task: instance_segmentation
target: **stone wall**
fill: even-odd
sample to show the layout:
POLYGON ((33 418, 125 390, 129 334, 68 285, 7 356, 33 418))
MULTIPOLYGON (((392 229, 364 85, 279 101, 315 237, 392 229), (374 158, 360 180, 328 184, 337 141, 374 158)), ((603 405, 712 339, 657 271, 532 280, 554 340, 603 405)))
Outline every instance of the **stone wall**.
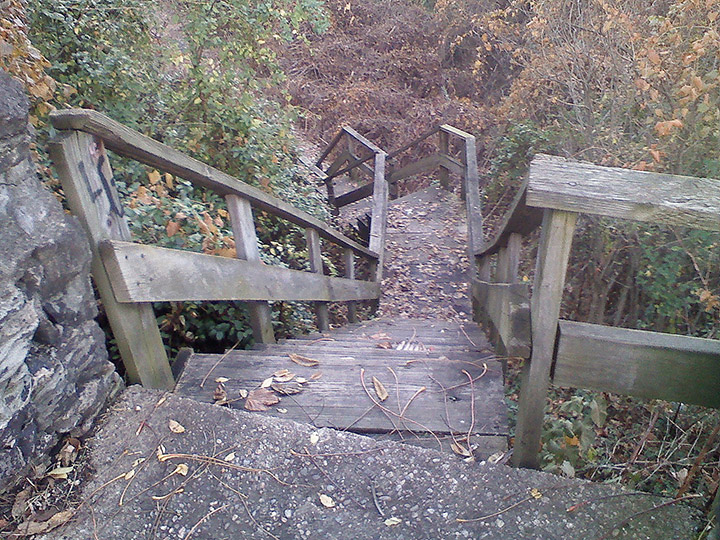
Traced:
POLYGON ((108 357, 103 333, 94 319, 98 311, 89 278, 90 253, 85 234, 75 219, 65 213, 57 199, 38 180, 29 150, 28 102, 20 84, 0 70, 0 493, 12 486, 27 473, 30 467, 47 460, 48 454, 65 434, 79 436, 85 433, 106 403, 120 388, 122 383, 108 357))

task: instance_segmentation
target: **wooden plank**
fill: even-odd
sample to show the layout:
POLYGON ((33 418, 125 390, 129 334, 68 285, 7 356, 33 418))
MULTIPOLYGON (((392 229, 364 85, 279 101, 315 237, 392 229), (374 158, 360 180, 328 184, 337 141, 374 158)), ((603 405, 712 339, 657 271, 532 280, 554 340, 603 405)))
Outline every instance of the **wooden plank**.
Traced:
POLYGON ((657 399, 720 408, 720 341, 566 321, 560 320, 558 350, 554 368, 553 383, 559 386, 577 387, 617 393, 651 399, 657 399))
POLYGON ((115 121, 96 111, 80 109, 72 109, 51 112, 51 121, 54 128, 61 130, 79 130, 98 136, 103 140, 107 148, 121 155, 178 176, 201 186, 214 190, 221 195, 234 194, 249 200, 254 207, 268 212, 304 228, 311 227, 318 229, 321 236, 343 247, 347 247, 371 259, 375 258, 376 254, 331 228, 325 223, 283 201, 180 152, 170 147, 141 134, 115 121))
MULTIPOLYGON (((310 228, 306 230, 306 238, 311 272, 321 275, 323 274, 323 265, 320 238, 316 230, 310 228)), ((317 320, 317 326, 320 331, 329 331, 329 312, 327 302, 315 302, 315 309, 317 320)))
POLYGON ((562 210, 702 229, 720 231, 720 180, 682 176, 599 166, 587 163, 571 161, 552 156, 538 155, 533 160, 530 167, 527 205, 562 210))
POLYGON ((530 296, 528 284, 522 283, 490 283, 475 279, 472 283, 472 293, 483 313, 482 317, 491 323, 502 343, 503 354, 515 357, 529 358, 531 349, 530 320, 530 296))
POLYGON ((447 124, 440 125, 440 130, 452 135, 465 139, 469 137, 475 138, 474 136, 466 132, 447 124))
POLYGON ((374 168, 375 173, 373 197, 371 226, 369 242, 370 250, 378 254, 377 261, 371 261, 370 267, 371 273, 375 281, 379 284, 382 280, 387 219, 388 201, 389 194, 388 189, 388 185, 385 176, 385 153, 379 153, 375 155, 374 168))
POLYGON ((260 264, 243 260, 125 242, 105 241, 99 248, 113 285, 113 290, 119 302, 132 302, 253 300, 258 301, 341 301, 377 299, 381 290, 377 283, 324 276, 311 273, 260 264))
POLYGON ((482 207, 480 199, 480 186, 478 170, 475 137, 468 135, 465 138, 463 158, 465 166, 463 188, 464 186, 468 233, 468 257, 471 261, 473 256, 484 244, 483 230, 482 207))
POLYGON ((316 166, 320 167, 322 163, 325 159, 339 142, 344 135, 344 132, 341 128, 333 138, 322 153, 316 162, 316 166))
POLYGON ((521 187, 509 209, 502 223, 498 228, 498 232, 491 240, 475 253, 476 257, 481 257, 490 256, 498 252, 500 248, 506 246, 511 234, 519 234, 522 236, 529 234, 537 228, 542 223, 543 209, 529 207, 526 203, 526 189, 528 181, 527 179, 521 187))
MULTIPOLYGON (((354 173, 359 173, 360 171, 364 172, 372 177, 374 173, 372 168, 365 162, 361 162, 355 167, 350 171, 350 176, 352 180, 357 181, 359 180, 359 174, 352 175, 354 173)), ((358 160, 365 159, 359 157, 351 147, 350 154, 353 160, 358 160)), ((349 140, 349 145, 355 141, 349 140)))
POLYGON ((331 164, 325 172, 326 178, 326 182, 333 179, 332 178, 339 175, 336 173, 352 158, 349 151, 345 150, 338 155, 338 156, 331 164))
POLYGON ((444 164, 444 160, 441 158, 449 157, 449 134, 445 131, 439 131, 439 141, 438 152, 440 159, 438 163, 440 166, 439 175, 439 179, 441 187, 446 190, 449 190, 449 168, 444 164))
MULTIPOLYGON (((343 255, 344 255, 345 273, 345 277, 351 280, 355 280, 355 266, 354 253, 349 249, 345 249, 343 255)), ((356 305, 353 301, 347 304, 347 309, 348 313, 347 315, 349 323, 354 323, 358 321, 356 305)))
POLYGON ((299 156, 299 160, 301 164, 305 166, 311 173, 318 177, 321 181, 325 182, 327 178, 327 174, 305 156, 299 156))
POLYGON ((124 213, 115 187, 111 168, 101 140, 90 135, 76 132, 62 135, 50 142, 50 153, 71 210, 79 219, 88 236, 92 254, 92 273, 121 355, 130 382, 154 388, 171 389, 174 385, 174 380, 151 305, 120 304, 114 296, 110 277, 101 260, 98 245, 105 239, 130 239, 130 234, 124 213))
POLYGON ((464 165, 460 162, 448 155, 440 153, 438 155, 439 161, 439 165, 447 170, 459 175, 462 176, 464 172, 464 165))
POLYGON ((371 182, 353 190, 340 195, 335 198, 335 205, 339 208, 363 199, 372 195, 374 190, 374 182, 371 182))
POLYGON ((438 154, 432 154, 434 155, 424 157, 397 170, 391 172, 388 178, 388 182, 391 184, 395 183, 402 179, 423 173, 429 172, 438 166, 439 160, 438 154))
MULTIPOLYGON (((226 199, 235 241, 237 258, 260 264, 260 255, 251 205, 247 200, 234 195, 227 195, 226 199)), ((259 343, 276 343, 272 324, 272 315, 271 306, 266 302, 247 302, 251 327, 255 341, 259 343)))
POLYGON ((551 367, 553 359, 558 320, 568 261, 577 214, 555 210, 545 210, 539 247, 531 305, 532 351, 528 367, 527 362, 522 375, 513 460, 516 466, 535 468, 539 467, 538 453, 540 449, 541 434, 551 367))
MULTIPOLYGON (((230 379, 224 384, 229 397, 237 397, 241 389, 252 390, 279 369, 287 369, 298 376, 308 379, 314 374, 321 373, 321 378, 307 384, 302 392, 283 399, 279 407, 288 412, 280 413, 275 406, 265 413, 305 422, 311 419, 315 425, 372 432, 390 432, 396 426, 402 429, 403 422, 394 418, 395 425, 374 405, 360 384, 363 369, 365 384, 372 397, 376 397, 372 381, 373 375, 382 382, 390 395, 383 405, 397 413, 417 394, 406 410, 406 429, 428 432, 449 433, 448 425, 455 431, 467 433, 471 424, 471 404, 474 400, 475 433, 501 436, 507 433, 507 420, 502 399, 502 370, 498 362, 493 362, 483 376, 484 366, 438 361, 406 365, 406 357, 396 358, 390 350, 385 357, 369 362, 359 356, 316 356, 319 364, 316 368, 304 367, 292 362, 288 357, 269 357, 232 351, 212 370, 212 377, 225 377, 230 379), (467 371, 475 380, 471 389, 463 370, 467 371), (437 382, 447 388, 447 401, 437 382), (398 385, 388 369, 392 368, 398 378, 398 385)), ((201 388, 200 384, 212 366, 217 363, 221 355, 194 355, 178 383, 176 393, 210 403, 216 384, 211 382, 201 388)), ((232 405, 242 409, 243 400, 232 405)))
POLYGON ((385 154, 385 152, 371 141, 352 128, 347 126, 343 128, 344 132, 351 137, 364 146, 373 153, 381 153, 385 154))

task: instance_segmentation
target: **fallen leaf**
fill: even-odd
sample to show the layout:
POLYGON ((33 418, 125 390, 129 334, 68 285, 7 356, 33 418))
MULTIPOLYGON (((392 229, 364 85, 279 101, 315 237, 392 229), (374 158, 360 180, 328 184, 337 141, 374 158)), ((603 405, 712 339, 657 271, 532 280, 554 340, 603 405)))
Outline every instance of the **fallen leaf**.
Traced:
POLYGON ((292 395, 300 393, 304 389, 299 383, 292 383, 279 384, 275 384, 271 385, 272 390, 282 395, 292 395))
POLYGON ((217 377, 215 380, 216 383, 221 383, 221 384, 225 383, 229 381, 229 378, 225 377, 217 377))
POLYGON ((322 505, 327 508, 332 508, 336 506, 336 504, 334 500, 329 496, 324 494, 319 494, 319 498, 322 505))
POLYGON ((55 479, 67 479, 68 475, 73 469, 73 467, 70 466, 66 467, 58 467, 48 472, 47 475, 48 476, 55 479))
POLYGON ((27 486, 15 496, 15 500, 11 510, 11 516, 16 519, 23 517, 28 509, 27 501, 32 493, 32 487, 27 486))
POLYGON ((274 375, 274 378, 276 382, 278 382, 283 383, 288 382, 295 378, 295 374, 287 371, 288 370, 283 370, 286 372, 280 375, 274 375))
POLYGON ((285 414, 289 411, 286 409, 282 408, 279 408, 276 410, 280 413, 285 414))
POLYGON ((248 396, 248 391, 245 389, 240 389, 239 392, 240 397, 243 398, 247 398, 248 396))
POLYGON ((564 437, 565 444, 569 446, 579 446, 580 444, 579 438, 577 436, 569 437, 566 434, 564 437))
POLYGON ((260 388, 263 389, 269 388, 272 384, 274 379, 273 377, 269 377, 262 382, 260 388))
POLYGON ((231 452, 225 456, 224 461, 229 462, 230 462, 234 461, 236 456, 234 452, 231 452))
POLYGON ((384 341, 376 344, 376 347, 384 349, 392 349, 392 343, 389 341, 384 341))
POLYGON ((298 383, 303 384, 307 383, 307 379, 303 377, 298 377, 294 380, 298 383))
POLYGON ((68 522, 74 516, 74 510, 67 510, 54 514, 51 518, 46 521, 41 522, 31 521, 25 522, 18 526, 18 531, 22 531, 22 535, 26 536, 42 534, 46 533, 68 522))
POLYGON ((291 361, 295 363, 304 367, 314 367, 319 365, 319 361, 314 359, 293 353, 289 353, 288 355, 291 361))
POLYGON ((182 464, 178 464, 172 474, 178 474, 184 476, 188 475, 189 469, 189 468, 187 464, 181 463, 182 464))
POLYGON ((81 447, 80 441, 76 438, 72 437, 68 437, 65 441, 63 446, 59 452, 58 455, 60 459, 62 466, 68 466, 72 464, 76 459, 78 455, 78 452, 81 447))
POLYGON ((317 432, 312 432, 310 436, 310 441, 312 445, 316 445, 319 441, 319 433, 317 432))
POLYGON ((252 411, 265 411, 269 409, 269 406, 276 404, 280 401, 276 394, 266 388, 260 388, 249 392, 245 402, 245 409, 252 411))
POLYGON ((381 402, 386 400, 389 396, 389 395, 383 384, 375 377, 373 375, 372 380, 377 396, 381 402))
POLYGON ((215 390, 213 394, 213 399, 219 402, 228 400, 227 399, 227 393, 223 384, 219 383, 215 390))
POLYGON ((310 380, 315 381, 313 380, 317 380, 322 377, 322 372, 315 372, 310 376, 310 380))
POLYGON ((157 184, 161 177, 161 175, 156 169, 148 173, 148 178, 150 182, 152 185, 157 184))
POLYGON ((126 473, 124 477, 126 481, 127 480, 130 480, 134 477, 136 473, 135 469, 132 469, 126 473))
POLYGON ((176 421, 171 419, 170 421, 169 419, 169 428, 173 433, 180 434, 185 432, 185 428, 181 424, 176 421))
POLYGON ((530 494, 533 498, 538 499, 542 498, 543 495, 542 494, 538 489, 534 488, 530 490, 530 494))
POLYGON ((473 455, 471 451, 461 444, 453 441, 450 445, 453 452, 461 456, 466 457, 472 457, 473 455))
POLYGON ((402 519, 395 517, 389 517, 391 518, 387 518, 384 522, 385 525, 391 527, 391 526, 395 526, 402 523, 402 519))
POLYGON ((391 337, 386 333, 382 332, 369 336, 372 338, 370 339, 378 340, 382 340, 387 341, 391 340, 391 337))

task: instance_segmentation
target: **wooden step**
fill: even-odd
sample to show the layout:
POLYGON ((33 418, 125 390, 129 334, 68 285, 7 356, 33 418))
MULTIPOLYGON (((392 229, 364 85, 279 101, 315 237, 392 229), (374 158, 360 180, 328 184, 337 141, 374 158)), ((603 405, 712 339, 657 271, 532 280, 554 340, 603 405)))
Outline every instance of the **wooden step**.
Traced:
MULTIPOLYGON (((418 320, 395 324, 385 321, 373 321, 368 325, 360 324, 329 332, 330 339, 343 338, 339 341, 295 339, 276 345, 266 345, 254 350, 230 351, 224 355, 192 354, 176 386, 177 394, 212 404, 218 380, 222 381, 231 408, 241 409, 245 404, 240 392, 257 389, 276 372, 285 369, 304 379, 299 393, 280 397, 281 401, 260 414, 278 416, 325 427, 356 432, 433 447, 448 449, 453 441, 466 441, 469 432, 478 457, 485 457, 507 447, 508 427, 504 400, 502 364, 486 351, 482 352, 468 342, 457 345, 458 324, 418 320), (428 351, 398 350, 377 347, 375 340, 362 336, 368 330, 408 339, 412 333, 432 341, 435 349, 428 351), (291 359, 290 354, 299 354, 318 363, 311 367, 300 365, 291 359), (387 399, 380 402, 372 377, 380 381, 388 393, 387 399)), ((485 338, 479 334, 480 346, 487 350, 485 338)), ((419 337, 414 343, 423 343, 419 337)))

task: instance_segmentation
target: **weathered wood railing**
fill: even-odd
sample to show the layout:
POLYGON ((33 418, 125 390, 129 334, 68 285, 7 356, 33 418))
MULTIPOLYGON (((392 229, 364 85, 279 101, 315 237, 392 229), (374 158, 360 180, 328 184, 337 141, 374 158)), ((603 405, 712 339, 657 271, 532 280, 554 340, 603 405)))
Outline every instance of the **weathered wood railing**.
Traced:
MULTIPOLYGON (((338 208, 354 203, 372 195, 377 199, 378 182, 382 182, 382 188, 397 193, 396 184, 405 178, 438 170, 441 187, 450 189, 450 172, 461 176, 461 192, 466 202, 468 221, 468 243, 470 252, 475 253, 482 244, 482 223, 475 137, 449 125, 442 125, 432 129, 412 141, 388 154, 351 128, 343 128, 334 138, 314 165, 318 175, 326 183, 329 200, 338 208), (419 145, 437 134, 437 152, 410 163, 394 167, 393 163, 406 151, 419 145), (339 196, 335 194, 334 179, 348 173, 353 180, 359 181, 363 173, 371 177, 368 182, 339 196), (322 170, 323 163, 335 150, 336 156, 326 169, 322 170), (451 147, 458 147, 460 159, 451 153, 451 147), (460 144, 450 146, 450 142, 454 137, 460 144), (373 167, 367 164, 373 159, 373 167), (361 149, 368 155, 361 155, 361 149)), ((374 210, 371 227, 375 227, 374 210)), ((371 229, 371 249, 374 229, 371 229)))
POLYGON ((472 284, 480 318, 489 324, 492 338, 506 354, 528 358, 523 371, 514 450, 514 464, 524 467, 537 467, 544 410, 549 384, 565 387, 577 387, 720 408, 720 341, 559 320, 564 282, 577 216, 582 213, 720 231, 720 181, 604 167, 540 155, 533 160, 528 177, 495 238, 475 253, 479 274, 472 284), (522 237, 540 226, 541 232, 531 299, 527 285, 518 282, 517 270, 522 237), (496 257, 495 272, 491 278, 491 257, 496 257))
MULTIPOLYGON (((328 329, 327 302, 349 302, 350 316, 354 318, 354 301, 379 299, 382 263, 383 235, 378 233, 368 249, 333 229, 323 222, 264 192, 122 125, 95 111, 83 110, 64 110, 51 114, 52 125, 61 132, 51 144, 51 155, 70 207, 87 231, 93 253, 92 271, 130 380, 147 386, 171 388, 174 381, 152 308, 151 302, 239 300, 249 302, 254 338, 260 342, 274 342, 269 301, 314 301, 320 329, 328 329), (228 258, 133 243, 106 153, 106 149, 214 191, 225 197, 235 238, 237 259, 228 258), (311 273, 263 265, 261 261, 252 212, 255 207, 305 228, 311 273), (346 278, 322 276, 321 237, 345 249, 346 278), (370 281, 355 279, 355 257, 367 258, 372 270, 370 281)), ((387 195, 383 180, 383 153, 375 162, 381 181, 376 182, 376 222, 384 229, 387 195)))

